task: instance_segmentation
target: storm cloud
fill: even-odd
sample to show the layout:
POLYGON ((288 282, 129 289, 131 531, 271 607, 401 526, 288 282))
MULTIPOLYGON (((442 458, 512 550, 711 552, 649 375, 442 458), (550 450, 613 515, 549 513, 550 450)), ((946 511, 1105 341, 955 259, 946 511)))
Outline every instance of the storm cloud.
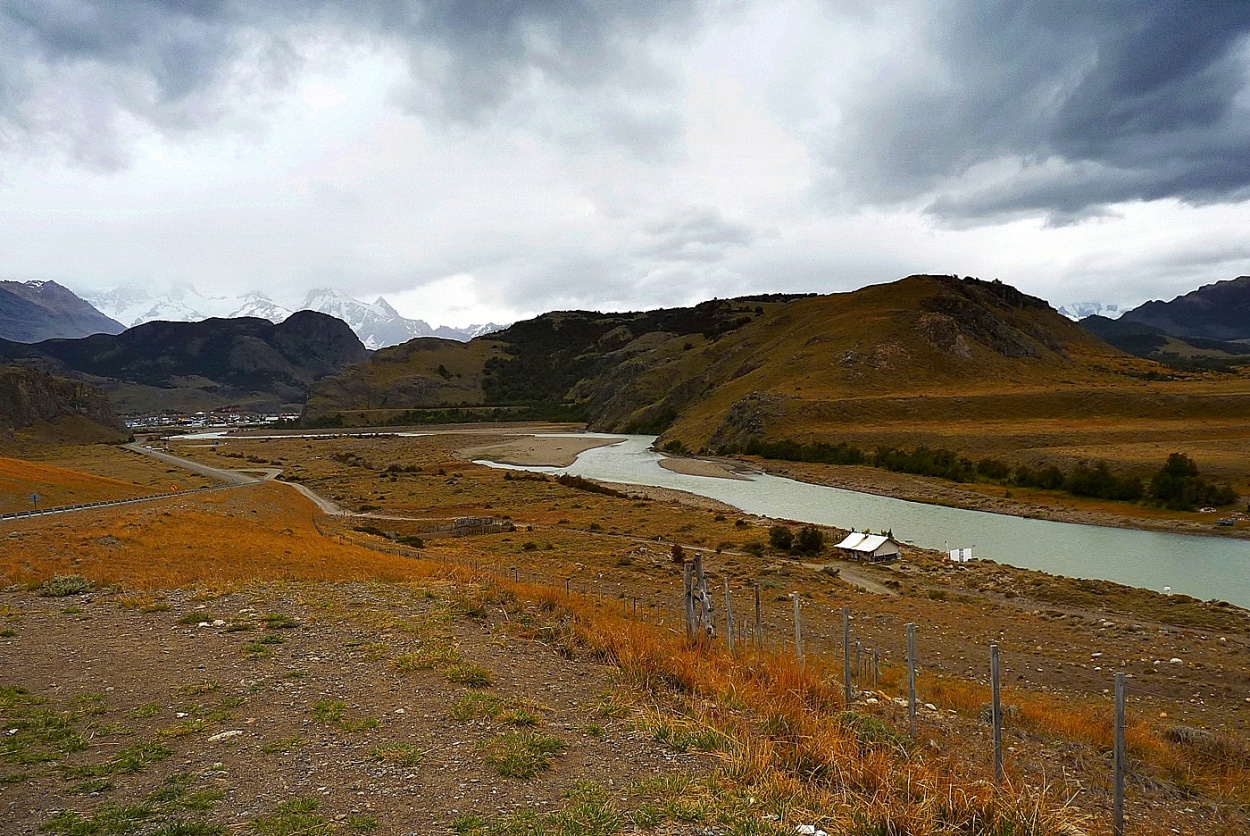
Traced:
POLYGON ((620 0, 0 0, 0 271, 8 278, 52 278, 80 290, 186 282, 234 294, 262 288, 293 305, 312 287, 333 285, 366 298, 386 294, 414 317, 496 322, 559 307, 645 308, 758 291, 836 291, 919 271, 997 277, 1061 304, 1092 299, 1127 305, 1250 271, 1250 254, 1234 246, 1250 216, 1250 3, 1201 0, 620 0))
POLYGON ((1123 0, 1092 2, 999 2, 915 4, 911 11, 916 29, 866 77, 862 96, 848 105, 839 133, 826 147, 824 158, 865 201, 927 200, 927 211, 952 221, 1045 212, 1056 222, 1072 221, 1125 201, 1173 198, 1196 203, 1244 199, 1250 186, 1250 117, 1246 98, 1250 4, 1235 2, 1170 2, 1123 0))

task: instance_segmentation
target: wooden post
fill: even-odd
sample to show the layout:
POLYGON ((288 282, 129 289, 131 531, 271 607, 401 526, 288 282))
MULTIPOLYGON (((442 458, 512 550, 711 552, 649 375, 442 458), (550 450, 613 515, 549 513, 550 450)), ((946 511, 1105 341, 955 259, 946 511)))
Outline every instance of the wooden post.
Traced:
POLYGON ((687 563, 683 565, 684 586, 683 607, 685 612, 686 622, 686 633, 688 642, 693 640, 695 629, 694 591, 693 586, 693 564, 687 563))
POLYGON ((566 578, 565 583, 565 587, 566 597, 571 597, 571 578, 566 578))
POLYGON ((803 662, 803 649, 800 614, 800 596, 797 591, 792 593, 794 616, 794 630, 796 647, 795 648, 796 658, 799 662, 803 662))
POLYGON ((855 643, 854 666, 853 668, 854 682, 858 688, 862 681, 861 648, 861 642, 857 640, 855 643))
POLYGON ((635 596, 632 600, 632 609, 633 607, 632 615, 635 620, 637 617, 637 599, 635 596))
POLYGON ((754 587, 754 598, 755 626, 757 653, 762 656, 764 651, 764 643, 762 626, 760 585, 757 582, 754 587))
POLYGON ((1125 730, 1126 710, 1125 673, 1117 673, 1115 679, 1115 713, 1114 760, 1113 836, 1124 836, 1124 794, 1125 772, 1125 730))
POLYGON ((999 649, 998 644, 990 644, 990 668, 992 697, 991 706, 991 720, 993 728, 994 769, 995 783, 1001 787, 1004 779, 1002 743, 1002 717, 1000 697, 1000 682, 999 649))
POLYGON ((513 568, 514 582, 519 584, 519 568, 515 566, 511 568, 513 568))
POLYGON ((697 615, 698 624, 702 637, 710 637, 715 629, 712 620, 712 606, 711 597, 708 591, 706 577, 703 567, 702 554, 696 553, 694 560, 694 571, 697 585, 696 594, 698 598, 697 615))
POLYGON ((736 656, 736 651, 734 625, 730 588, 728 576, 723 577, 724 585, 724 592, 726 628, 726 645, 732 656, 736 656))
POLYGON ((844 606, 842 610, 843 630, 844 670, 844 696, 845 704, 849 707, 853 700, 853 689, 851 675, 850 625, 850 606, 844 606))
POLYGON ((907 653, 909 700, 909 733, 912 738, 916 739, 916 666, 915 643, 915 623, 907 623, 907 653))
POLYGON ((879 671, 879 653, 877 650, 873 650, 873 687, 875 691, 878 687, 879 671))

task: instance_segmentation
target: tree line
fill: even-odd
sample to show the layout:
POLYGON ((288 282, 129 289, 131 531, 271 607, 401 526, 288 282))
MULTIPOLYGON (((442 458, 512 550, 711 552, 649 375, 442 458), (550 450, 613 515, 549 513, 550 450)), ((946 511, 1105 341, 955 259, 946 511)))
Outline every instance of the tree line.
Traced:
POLYGON ((1160 469, 1147 481, 1138 475, 1113 472, 1105 461, 1081 462, 1065 470, 1056 465, 1039 466, 1015 465, 993 458, 972 459, 949 449, 922 446, 910 451, 882 444, 870 452, 845 443, 818 442, 807 444, 791 440, 769 441, 752 439, 744 444, 724 447, 717 451, 720 455, 748 454, 775 460, 847 465, 867 465, 891 471, 945 479, 962 483, 981 481, 1013 486, 1062 491, 1075 496, 1129 502, 1144 502, 1179 511, 1192 511, 1205 506, 1224 506, 1237 501, 1237 495, 1229 485, 1214 482, 1201 475, 1194 460, 1182 453, 1172 453, 1160 469))

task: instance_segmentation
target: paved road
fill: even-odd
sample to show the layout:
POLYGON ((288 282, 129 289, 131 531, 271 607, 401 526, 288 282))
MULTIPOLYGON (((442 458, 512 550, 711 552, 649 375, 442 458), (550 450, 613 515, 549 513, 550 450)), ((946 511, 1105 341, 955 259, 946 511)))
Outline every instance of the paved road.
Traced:
MULTIPOLYGON (((204 476, 224 482, 231 485, 245 485, 256 484, 264 480, 243 472, 216 468, 156 450, 139 442, 123 445, 133 452, 152 457, 170 464, 178 466, 204 476)), ((272 471, 276 475, 278 471, 272 471)))

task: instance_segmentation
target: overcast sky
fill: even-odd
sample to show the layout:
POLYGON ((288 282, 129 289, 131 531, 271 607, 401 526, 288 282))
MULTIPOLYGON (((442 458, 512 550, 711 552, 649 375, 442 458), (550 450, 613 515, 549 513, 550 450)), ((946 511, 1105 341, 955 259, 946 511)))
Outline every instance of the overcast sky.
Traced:
POLYGON ((805 1, 579 0, 0 0, 0 278, 54 279, 82 293, 128 284, 158 289, 185 282, 214 295, 260 290, 289 305, 313 287, 333 286, 368 300, 384 294, 402 313, 442 324, 511 320, 557 308, 638 309, 754 292, 845 290, 922 271, 998 278, 1051 301, 1133 304, 1250 272, 1250 2, 809 0, 805 1))

